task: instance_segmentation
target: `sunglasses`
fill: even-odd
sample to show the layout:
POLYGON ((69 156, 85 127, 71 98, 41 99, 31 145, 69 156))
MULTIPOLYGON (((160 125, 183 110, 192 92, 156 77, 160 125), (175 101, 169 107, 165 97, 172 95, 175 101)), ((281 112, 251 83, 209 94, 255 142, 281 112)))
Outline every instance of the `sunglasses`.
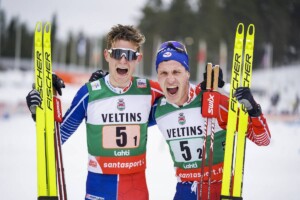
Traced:
POLYGON ((136 60, 137 58, 140 54, 140 53, 131 49, 121 48, 111 48, 113 49, 109 49, 108 52, 112 58, 119 60, 124 56, 128 61, 136 60))
POLYGON ((187 54, 187 51, 185 46, 179 42, 175 41, 168 41, 163 43, 162 43, 157 53, 157 54, 169 48, 171 48, 181 53, 183 53, 187 54))

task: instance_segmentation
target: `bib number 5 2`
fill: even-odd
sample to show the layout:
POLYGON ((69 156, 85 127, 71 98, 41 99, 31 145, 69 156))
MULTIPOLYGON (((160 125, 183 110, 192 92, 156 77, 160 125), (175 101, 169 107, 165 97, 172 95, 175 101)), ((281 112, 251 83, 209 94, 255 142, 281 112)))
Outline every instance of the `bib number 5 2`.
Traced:
POLYGON ((203 155, 203 151, 201 147, 202 147, 201 143, 203 142, 203 139, 199 138, 192 138, 194 139, 180 140, 175 140, 170 142, 170 147, 174 153, 173 152, 174 157, 177 162, 184 162, 189 161, 187 162, 201 160, 203 155))
MULTIPOLYGON (((190 148, 188 145, 188 141, 180 141, 180 148, 182 153, 182 157, 183 157, 185 161, 190 161, 192 158, 192 156, 190 148)), ((201 159, 202 157, 202 148, 199 148, 196 150, 198 155, 198 159, 201 159)))

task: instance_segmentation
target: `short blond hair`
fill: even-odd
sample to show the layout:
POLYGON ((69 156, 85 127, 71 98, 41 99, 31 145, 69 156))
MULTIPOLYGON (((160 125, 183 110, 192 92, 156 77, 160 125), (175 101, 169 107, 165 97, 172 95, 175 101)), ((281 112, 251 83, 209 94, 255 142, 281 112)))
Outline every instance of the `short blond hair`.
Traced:
POLYGON ((131 42, 135 45, 137 46, 137 51, 141 51, 140 50, 141 45, 145 42, 145 36, 136 28, 130 25, 123 25, 120 24, 113 26, 110 31, 107 35, 106 40, 107 44, 107 48, 109 49, 112 47, 113 43, 119 40, 123 40, 131 42))

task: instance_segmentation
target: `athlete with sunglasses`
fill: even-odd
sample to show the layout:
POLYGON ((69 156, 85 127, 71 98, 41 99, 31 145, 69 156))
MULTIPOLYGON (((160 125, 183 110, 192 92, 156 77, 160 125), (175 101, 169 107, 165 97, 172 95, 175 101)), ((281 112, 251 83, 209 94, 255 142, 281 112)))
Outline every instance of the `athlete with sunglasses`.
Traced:
MULTIPOLYGON (((100 200, 104 199, 115 200, 148 200, 149 198, 145 176, 146 162, 146 149, 148 120, 151 108, 155 100, 163 95, 158 83, 147 79, 133 76, 135 69, 142 58, 140 48, 146 39, 138 30, 131 26, 118 25, 111 28, 107 36, 107 47, 104 51, 104 57, 109 66, 109 74, 103 78, 99 79, 92 77, 90 82, 81 87, 74 98, 70 107, 64 116, 61 126, 61 137, 62 143, 66 142, 79 126, 85 119, 87 134, 88 158, 88 172, 86 184, 86 200, 100 200)), ((34 90, 27 95, 27 104, 34 117, 35 107, 41 103, 40 97, 38 92, 34 90)), ((62 86, 62 81, 56 76, 57 83, 62 86)), ((103 72, 95 75, 104 76, 103 72)))
MULTIPOLYGON (((208 167, 206 166, 204 170, 204 181, 202 185, 203 190, 200 198, 200 186, 202 154, 203 154, 204 118, 201 113, 202 105, 202 98, 203 90, 200 84, 196 86, 189 82, 190 75, 189 58, 186 49, 181 43, 174 41, 169 41, 162 44, 156 56, 156 66, 158 81, 165 95, 155 102, 150 116, 149 125, 157 124, 165 139, 169 147, 170 152, 174 165, 178 182, 176 188, 176 193, 173 200, 196 200, 200 199, 204 200, 208 199, 208 167)), ((214 160, 212 168, 212 180, 210 188, 210 200, 220 200, 222 174, 224 155, 224 149, 228 111, 228 97, 221 95, 217 120, 218 122, 215 128, 214 145, 214 160)), ((239 102, 245 105, 249 114, 249 125, 247 134, 247 138, 260 146, 267 146, 270 142, 270 134, 266 120, 263 115, 259 105, 255 102, 249 88, 237 88, 236 96, 239 102)))

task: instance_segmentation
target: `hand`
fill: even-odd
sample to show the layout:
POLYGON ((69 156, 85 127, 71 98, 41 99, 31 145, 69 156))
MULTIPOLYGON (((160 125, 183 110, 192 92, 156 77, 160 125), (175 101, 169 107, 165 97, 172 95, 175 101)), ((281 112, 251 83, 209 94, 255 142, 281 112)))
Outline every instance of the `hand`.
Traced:
POLYGON ((89 82, 92 82, 101 78, 105 77, 108 73, 109 72, 105 72, 102 70, 98 70, 94 72, 93 72, 89 80, 89 82))
POLYGON ((36 121, 36 107, 41 105, 42 100, 40 94, 37 90, 34 89, 30 91, 26 97, 27 106, 29 109, 32 115, 33 120, 36 121))
POLYGON ((248 112, 251 117, 259 117, 257 116, 261 115, 261 110, 260 105, 256 103, 251 92, 250 88, 246 87, 241 87, 237 88, 233 96, 236 97, 239 102, 240 103, 244 105, 248 112))
POLYGON ((52 84, 54 88, 58 93, 61 97, 62 93, 62 92, 61 88, 65 88, 65 85, 63 80, 55 74, 52 74, 52 84))
MULTIPOLYGON (((223 87, 225 83, 223 79, 223 73, 221 67, 219 69, 218 83, 218 87, 221 88, 223 87)), ((202 90, 206 90, 207 73, 207 65, 206 67, 204 75, 203 73, 204 81, 203 80, 200 84, 202 90)), ((214 72, 212 72, 212 84, 214 80, 214 72)))

